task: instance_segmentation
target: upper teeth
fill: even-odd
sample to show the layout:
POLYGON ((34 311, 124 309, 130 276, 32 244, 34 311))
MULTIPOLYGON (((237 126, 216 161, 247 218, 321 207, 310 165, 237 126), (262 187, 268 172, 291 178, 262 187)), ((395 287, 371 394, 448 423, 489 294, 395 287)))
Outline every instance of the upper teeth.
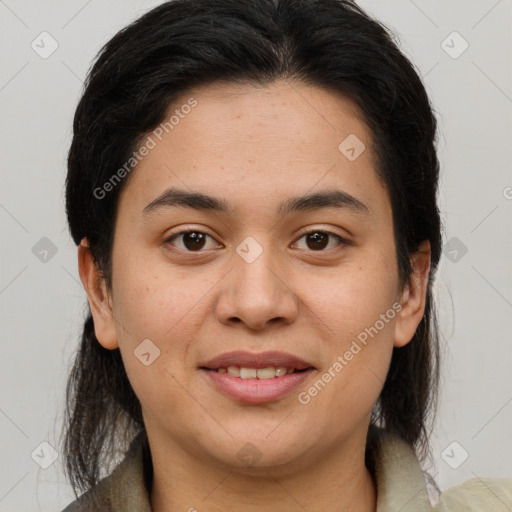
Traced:
POLYGON ((221 373, 227 373, 233 377, 239 377, 243 379, 257 378, 260 379, 269 379, 277 377, 281 377, 287 374, 291 374, 295 371, 293 368, 279 367, 255 368, 251 368, 232 366, 225 368, 218 368, 217 371, 221 373))

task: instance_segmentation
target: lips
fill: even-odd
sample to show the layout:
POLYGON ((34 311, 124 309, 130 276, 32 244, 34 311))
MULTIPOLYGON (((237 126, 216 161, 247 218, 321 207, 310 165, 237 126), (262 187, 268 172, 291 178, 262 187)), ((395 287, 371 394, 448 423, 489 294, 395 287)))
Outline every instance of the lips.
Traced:
POLYGON ((212 370, 217 370, 220 368, 225 368, 232 367, 262 369, 272 367, 276 368, 283 367, 288 369, 303 370, 310 368, 314 368, 313 365, 293 355, 282 352, 273 352, 253 353, 241 351, 237 351, 222 354, 200 365, 201 368, 212 370))
POLYGON ((281 399, 295 388, 303 383, 315 369, 310 363, 293 355, 282 352, 275 352, 253 353, 238 351, 223 354, 201 364, 199 368, 209 383, 213 384, 216 389, 229 397, 241 402, 256 404, 271 402, 281 399))

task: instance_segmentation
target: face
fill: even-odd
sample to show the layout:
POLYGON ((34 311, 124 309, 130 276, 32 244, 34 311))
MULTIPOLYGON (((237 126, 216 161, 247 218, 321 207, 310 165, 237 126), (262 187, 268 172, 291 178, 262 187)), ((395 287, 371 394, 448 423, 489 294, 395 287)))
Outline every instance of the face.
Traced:
MULTIPOLYGON (((130 382, 141 403, 149 437, 205 462, 237 466, 252 458, 265 467, 309 465, 313 459, 340 449, 352 437, 367 430, 370 414, 385 381, 393 347, 407 344, 422 316, 424 289, 399 285, 391 206, 387 190, 376 172, 371 133, 353 103, 338 94, 304 84, 281 81, 266 87, 217 84, 188 91, 172 105, 166 120, 178 109, 172 129, 154 131, 142 140, 150 148, 130 176, 119 198, 112 258, 112 288, 96 295, 88 288, 98 341, 109 350, 119 346, 130 382)), ((87 264, 81 259, 81 276, 87 288, 87 264)))

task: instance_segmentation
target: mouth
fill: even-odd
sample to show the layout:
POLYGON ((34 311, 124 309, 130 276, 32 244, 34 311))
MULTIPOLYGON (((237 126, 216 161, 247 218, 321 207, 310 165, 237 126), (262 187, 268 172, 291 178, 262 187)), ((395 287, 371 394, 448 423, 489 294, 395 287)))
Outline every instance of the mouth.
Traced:
POLYGON ((311 364, 290 354, 279 352, 252 353, 237 351, 223 354, 200 365, 199 369, 216 390, 237 401, 254 404, 266 403, 279 400, 303 383, 316 368, 311 364))
POLYGON ((201 369, 227 374, 232 377, 244 379, 255 379, 264 380, 283 377, 286 375, 307 371, 307 369, 303 369, 289 368, 281 366, 277 367, 271 366, 263 368, 253 368, 234 366, 227 366, 229 367, 209 368, 203 368, 201 369))

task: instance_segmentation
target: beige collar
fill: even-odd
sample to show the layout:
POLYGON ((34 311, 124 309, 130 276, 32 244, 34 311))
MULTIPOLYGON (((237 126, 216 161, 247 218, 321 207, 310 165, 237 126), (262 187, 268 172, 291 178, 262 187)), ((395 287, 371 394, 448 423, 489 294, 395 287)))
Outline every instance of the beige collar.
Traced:
MULTIPOLYGON (((373 456, 378 496, 376 512, 427 512, 432 510, 427 491, 424 477, 415 453, 404 441, 381 430, 376 428, 373 456)), ((140 512, 151 512, 149 495, 144 479, 143 431, 134 438, 124 459, 109 476, 100 481, 94 489, 79 498, 77 505, 90 501, 92 506, 91 510, 107 510, 114 512, 129 510, 140 512)), ((76 510, 81 512, 87 510, 81 507, 76 510)), ((71 508, 63 512, 73 512, 75 509, 71 508)))

